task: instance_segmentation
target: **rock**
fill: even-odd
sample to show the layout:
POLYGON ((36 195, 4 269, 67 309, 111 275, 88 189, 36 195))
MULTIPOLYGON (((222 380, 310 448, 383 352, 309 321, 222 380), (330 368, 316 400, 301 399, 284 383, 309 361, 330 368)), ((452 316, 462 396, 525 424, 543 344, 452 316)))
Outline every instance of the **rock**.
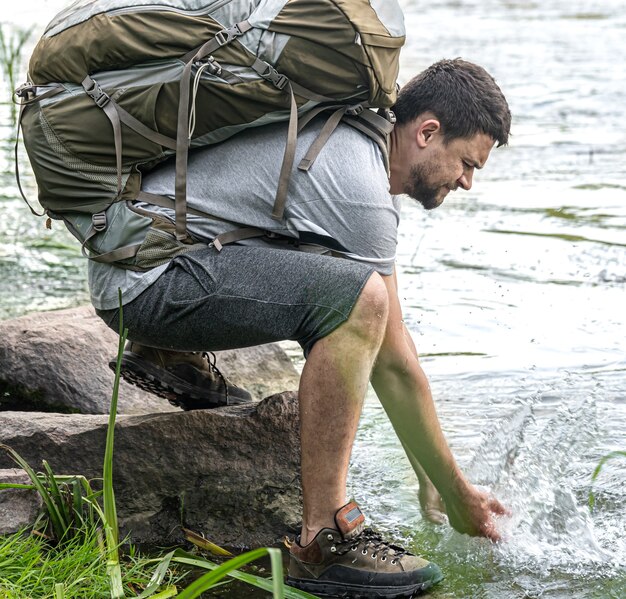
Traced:
MULTIPOLYGON (((0 493, 0 535, 8 535, 16 533, 33 524, 42 508, 42 499, 36 491, 25 489, 2 489, 0 493)), ((0 484, 29 484, 32 482, 24 470, 11 468, 9 469, 0 469, 0 484)))
MULTIPOLYGON (((108 414, 114 377, 107 363, 118 353, 118 335, 106 326, 90 306, 65 310, 33 314, 0 323, 0 410, 54 411, 67 413, 108 414)), ((238 350, 217 352, 217 363, 224 375, 240 386, 249 389, 257 399, 287 390, 298 389, 298 374, 285 352, 276 343, 238 350)), ((121 381, 117 412, 121 414, 132 414, 180 411, 164 400, 121 381)))
MULTIPOLYGON (((115 430, 114 471, 114 488, 122 536, 130 533, 133 543, 167 544, 181 541, 181 526, 206 535, 211 541, 228 546, 266 545, 274 542, 297 525, 301 517, 301 497, 299 477, 299 439, 297 398, 294 393, 282 393, 258 403, 199 411, 118 416, 115 430)), ((36 470, 40 469, 42 459, 48 461, 55 474, 81 474, 92 480, 101 477, 108 417, 101 415, 90 415, 5 412, 0 414, 0 440, 15 450, 36 470)), ((8 454, 0 450, 0 469, 15 466, 8 454)), ((0 526, 5 526, 3 514, 0 526)))

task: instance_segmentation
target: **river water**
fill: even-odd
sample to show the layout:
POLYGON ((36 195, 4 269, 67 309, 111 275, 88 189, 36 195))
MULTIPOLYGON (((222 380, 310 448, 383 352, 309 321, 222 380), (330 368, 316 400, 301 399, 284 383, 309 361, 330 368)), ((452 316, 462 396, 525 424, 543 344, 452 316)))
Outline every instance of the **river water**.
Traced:
MULTIPOLYGON (((473 190, 451 194, 441 208, 428 213, 408 201, 404 205, 398 264, 405 318, 431 381, 442 424, 454 452, 472 480, 495 493, 514 513, 500 522, 506 540, 497 546, 425 523, 419 514, 413 473, 374 395, 368 396, 352 460, 350 490, 375 525, 441 564, 448 577, 431 595, 438 598, 626 598, 626 458, 609 460, 592 486, 591 476, 602 455, 626 448, 626 179, 626 0, 555 0, 533 1, 473 0, 416 2, 404 0, 408 37, 402 60, 400 83, 440 58, 461 56, 484 65, 496 78, 509 101, 514 117, 510 147, 495 149, 487 167, 476 176, 473 190), (586 504, 591 488, 595 492, 596 508, 591 512, 586 504)), ((4 146, 0 158, 0 318, 80 304, 87 300, 83 263, 73 239, 57 227, 51 233, 21 204, 11 172, 9 108, 3 103, 0 121, 4 146)), ((17 9, 0 8, 1 20, 23 25, 35 22, 36 33, 65 2, 24 0, 17 9)), ((26 190, 34 197, 35 186, 22 157, 26 190)))

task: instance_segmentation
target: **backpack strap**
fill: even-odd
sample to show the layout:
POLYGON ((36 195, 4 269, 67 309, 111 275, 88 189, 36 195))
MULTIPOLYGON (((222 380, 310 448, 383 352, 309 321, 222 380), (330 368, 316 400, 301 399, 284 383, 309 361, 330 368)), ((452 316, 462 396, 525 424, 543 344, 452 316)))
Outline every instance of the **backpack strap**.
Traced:
MULTIPOLYGON (((100 254, 90 254, 86 245, 93 237, 107 228, 107 222, 106 213, 103 211, 92 215, 92 223, 89 228, 81 245, 81 253, 87 259, 102 263, 111 263, 135 257, 142 243, 128 245, 120 247, 108 252, 100 254)), ((128 268, 133 268, 127 265, 128 268)))
POLYGON ((389 175, 389 137, 395 124, 395 116, 391 110, 387 109, 379 109, 377 113, 369 110, 364 111, 356 116, 348 115, 344 118, 344 122, 363 133, 375 142, 379 147, 381 151, 387 172, 389 175))
POLYGON ((175 200, 176 238, 182 241, 186 236, 186 207, 187 195, 186 182, 188 155, 190 145, 189 126, 189 109, 192 67, 199 61, 210 55, 218 49, 244 34, 252 28, 248 21, 243 21, 231 27, 218 32, 215 37, 205 43, 189 58, 191 53, 185 54, 186 63, 181 78, 177 122, 176 155, 175 200))
POLYGON ((174 150, 176 149, 176 141, 149 128, 120 106, 102 89, 98 82, 88 75, 81 83, 87 95, 92 98, 96 105, 102 109, 111 123, 113 129, 116 160, 117 182, 117 198, 121 195, 123 189, 122 182, 123 169, 122 159, 123 145, 121 127, 122 123, 153 143, 174 150))
POLYGON ((273 219, 280 221, 283 217, 286 203, 289 181, 295 157, 298 129, 298 108, 294 92, 294 84, 286 76, 279 73, 268 63, 257 58, 250 67, 263 78, 273 83, 279 89, 288 91, 290 98, 290 113, 285 151, 282 162, 272 215, 273 219))
POLYGON ((324 125, 317 137, 311 145, 304 157, 300 162, 298 166, 298 170, 308 171, 311 167, 322 149, 338 125, 345 115, 357 115, 364 111, 364 104, 357 104, 355 105, 342 105, 333 112, 324 125))
POLYGON ((40 217, 45 215, 45 212, 39 213, 34 209, 26 197, 23 189, 21 183, 19 167, 19 143, 22 120, 24 112, 27 106, 41 101, 54 96, 64 91, 65 88, 60 84, 53 84, 42 86, 37 86, 31 83, 26 83, 15 90, 14 95, 21 99, 17 103, 14 96, 13 101, 20 106, 17 122, 16 139, 14 148, 15 170, 15 175, 18 188, 22 198, 27 205, 33 215, 40 217), (38 95, 37 91, 43 89, 47 90, 38 95))
MULTIPOLYGON (((220 251, 224 245, 251 238, 258 237, 276 237, 276 234, 256 227, 242 227, 218 235, 208 246, 220 251)), ((144 202, 171 209, 175 209, 175 201, 166 196, 140 191, 137 196, 137 201, 144 202)), ((191 214, 216 220, 232 224, 230 221, 217 217, 191 207, 187 207, 187 211, 191 214)))
POLYGON ((122 144, 121 121, 119 114, 115 108, 115 102, 112 103, 110 96, 102 89, 98 83, 87 75, 81 83, 83 88, 88 96, 92 98, 96 105, 103 110, 105 114, 111 123, 113 129, 115 153, 116 157, 117 185, 117 198, 121 195, 123 187, 122 184, 122 144))

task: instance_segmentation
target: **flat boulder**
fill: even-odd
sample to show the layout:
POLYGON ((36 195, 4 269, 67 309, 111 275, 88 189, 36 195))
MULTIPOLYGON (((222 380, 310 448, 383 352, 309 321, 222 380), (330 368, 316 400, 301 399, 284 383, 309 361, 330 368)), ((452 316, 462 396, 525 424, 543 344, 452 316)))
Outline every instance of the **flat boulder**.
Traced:
MULTIPOLYGON (((0 410, 35 411, 89 414, 108 414, 114 376, 107 363, 118 354, 118 335, 97 316, 92 306, 38 313, 0 322, 0 410)), ((224 375, 234 383, 247 389, 258 399, 283 391, 297 389, 299 376, 291 361, 283 349, 277 343, 216 353, 218 366, 224 375)), ((180 411, 165 400, 121 381, 118 412, 122 414, 135 414, 180 411)))
MULTIPOLYGON (((7 535, 19 532, 34 523, 42 507, 42 498, 33 490, 17 488, 0 489, 0 535, 7 535)), ((32 482, 24 470, 13 468, 0 469, 0 485, 8 484, 28 485, 32 482)))
MULTIPOLYGON (((299 446, 298 405, 295 393, 287 392, 254 403, 208 410, 118 416, 115 430, 114 469, 114 488, 122 536, 129 534, 134 543, 166 544, 181 542, 183 526, 202 534, 216 543, 229 546, 251 546, 272 544, 295 528, 301 517, 301 495, 299 477, 299 446)), ((41 469, 41 463, 45 458, 56 475, 82 474, 96 484, 102 473, 108 418, 101 415, 0 412, 0 440, 16 451, 36 470, 41 469)), ((0 530, 9 530, 11 508, 3 509, 0 494, 0 530)), ((7 452, 0 450, 0 470, 16 467, 7 452)))

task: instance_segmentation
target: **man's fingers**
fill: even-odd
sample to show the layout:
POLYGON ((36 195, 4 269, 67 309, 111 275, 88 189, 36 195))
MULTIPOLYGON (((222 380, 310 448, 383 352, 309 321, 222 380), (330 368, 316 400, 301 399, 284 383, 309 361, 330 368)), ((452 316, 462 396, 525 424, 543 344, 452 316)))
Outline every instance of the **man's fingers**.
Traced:
POLYGON ((489 523, 486 528, 484 536, 491 540, 492 542, 497 543, 501 541, 501 536, 493 523, 489 523))
POLYGON ((482 535, 490 540, 495 543, 499 542, 501 540, 501 536, 496 527, 492 519, 491 518, 484 523, 482 530, 482 535))
POLYGON ((428 507, 424 509, 423 508, 422 513, 425 519, 432 523, 439 524, 445 524, 448 520, 444 512, 436 507, 428 507))
POLYGON ((492 512, 498 515, 506 515, 510 516, 512 512, 506 508, 496 499, 492 498, 489 502, 489 507, 492 512))

